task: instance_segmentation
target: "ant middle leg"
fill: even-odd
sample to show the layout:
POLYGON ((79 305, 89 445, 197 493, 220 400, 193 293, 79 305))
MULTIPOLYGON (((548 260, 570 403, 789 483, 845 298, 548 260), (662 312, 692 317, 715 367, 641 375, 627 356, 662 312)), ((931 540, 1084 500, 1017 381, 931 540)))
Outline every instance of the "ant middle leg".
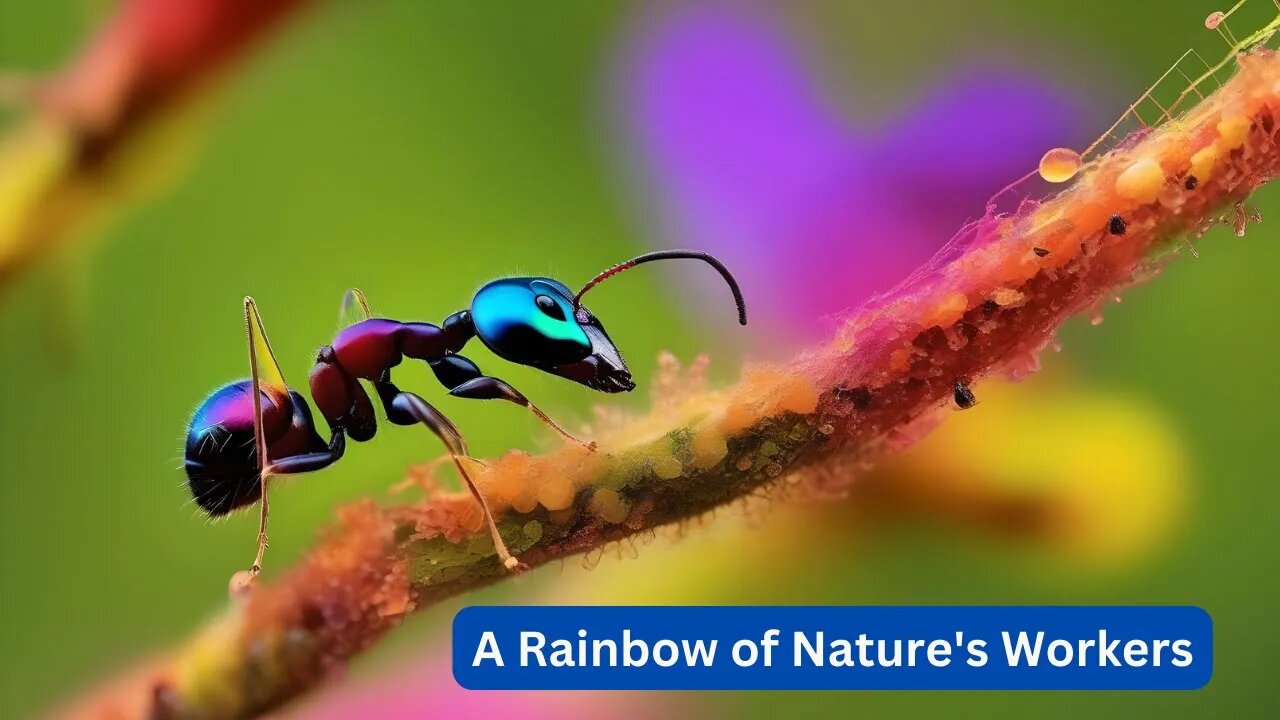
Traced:
POLYGON ((250 570, 250 576, 257 576, 261 571, 266 549, 269 545, 267 531, 267 526, 269 515, 269 484, 272 476, 312 472, 329 466, 341 459, 345 451, 345 432, 339 428, 333 430, 328 450, 284 457, 274 460, 262 467, 259 477, 261 490, 260 503, 260 519, 257 554, 250 570))
POLYGON ((596 443, 583 441, 567 431, 510 384, 498 378, 484 375, 472 361, 454 353, 439 361, 430 364, 438 380, 450 389, 450 395, 461 398, 484 400, 504 400, 526 408, 543 423, 568 441, 578 444, 593 452, 596 448, 596 443))
POLYGON ((506 570, 516 570, 521 568, 521 563, 510 552, 500 534, 490 506, 470 476, 461 460, 468 455, 465 441, 455 425, 434 407, 414 393, 402 391, 389 381, 389 373, 384 373, 384 379, 375 382, 375 386, 386 410, 388 421, 398 425, 423 424, 443 442, 455 466, 471 494, 480 506, 491 535, 499 560, 506 570))

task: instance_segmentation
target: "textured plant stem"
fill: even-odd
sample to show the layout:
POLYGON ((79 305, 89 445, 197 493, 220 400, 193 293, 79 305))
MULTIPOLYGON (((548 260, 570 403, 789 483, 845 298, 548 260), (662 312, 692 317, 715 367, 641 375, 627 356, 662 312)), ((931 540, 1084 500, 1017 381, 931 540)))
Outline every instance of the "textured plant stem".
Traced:
MULTIPOLYGON (((1034 368, 1037 354, 1067 317, 1093 308, 1159 267, 1154 252, 1186 233, 1198 231, 1271 177, 1280 165, 1275 117, 1280 105, 1280 59, 1265 49, 1239 56, 1240 70, 1228 84, 1182 116, 1092 161, 1069 188, 1045 203, 1025 203, 1010 215, 988 212, 896 290, 851 314, 832 340, 783 365, 750 367, 735 387, 716 393, 693 392, 673 379, 653 413, 600 434, 598 453, 571 446, 537 458, 515 451, 473 470, 496 511, 508 546, 533 567, 706 513, 727 503, 786 483, 839 492, 867 463, 918 438, 953 401, 957 381, 967 385, 991 374, 1020 375, 1034 368)), ((306 691, 397 624, 410 611, 510 576, 499 568, 475 507, 467 496, 435 494, 419 502, 381 509, 371 499, 340 509, 338 522, 297 566, 232 604, 225 614, 155 666, 103 690, 69 712, 69 716, 128 717, 253 717, 306 691)))

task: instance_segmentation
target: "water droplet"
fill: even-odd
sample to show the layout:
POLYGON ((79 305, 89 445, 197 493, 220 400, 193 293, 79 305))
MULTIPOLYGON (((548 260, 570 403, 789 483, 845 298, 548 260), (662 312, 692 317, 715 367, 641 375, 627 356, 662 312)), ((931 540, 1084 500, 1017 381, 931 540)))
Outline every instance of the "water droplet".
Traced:
POLYGON ((1225 20, 1225 13, 1221 11, 1215 11, 1207 16, 1204 23, 1206 28, 1210 30, 1214 30, 1218 28, 1221 23, 1225 20))
POLYGON ((834 432, 834 427, 830 424, 824 424, 819 426, 818 430, 821 434, 831 436, 834 432))
POLYGON ((1101 313, 1094 313, 1090 318, 1091 325, 1096 326, 1103 324, 1104 319, 1101 313))
POLYGON ((1082 164, 1082 159, 1079 153, 1068 148, 1055 148, 1046 152, 1039 162, 1039 174, 1045 180, 1052 183, 1060 183, 1068 181, 1078 173, 1082 164))

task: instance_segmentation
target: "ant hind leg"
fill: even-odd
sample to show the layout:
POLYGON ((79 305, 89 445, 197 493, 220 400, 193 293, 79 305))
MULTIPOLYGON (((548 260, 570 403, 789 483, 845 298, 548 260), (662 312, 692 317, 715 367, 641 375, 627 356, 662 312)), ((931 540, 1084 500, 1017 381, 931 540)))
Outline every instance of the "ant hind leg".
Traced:
POLYGON ((496 552, 504 568, 513 571, 521 569, 523 565, 509 551, 499 532, 490 506, 473 481, 462 462, 462 458, 468 456, 465 441, 454 424, 435 408, 416 394, 402 391, 387 380, 374 383, 384 403, 389 422, 399 425, 423 424, 434 433, 444 444, 454 464, 468 489, 481 508, 495 546, 496 552))
POLYGON ((256 556, 250 571, 252 577, 260 573, 268 543, 267 526, 269 514, 269 492, 270 478, 274 471, 268 453, 268 447, 265 435, 262 397, 264 393, 272 397, 279 406, 290 401, 290 390, 285 381, 268 340, 256 303, 252 297, 245 297, 243 303, 250 372, 252 382, 255 444, 261 488, 260 507, 260 520, 256 556))

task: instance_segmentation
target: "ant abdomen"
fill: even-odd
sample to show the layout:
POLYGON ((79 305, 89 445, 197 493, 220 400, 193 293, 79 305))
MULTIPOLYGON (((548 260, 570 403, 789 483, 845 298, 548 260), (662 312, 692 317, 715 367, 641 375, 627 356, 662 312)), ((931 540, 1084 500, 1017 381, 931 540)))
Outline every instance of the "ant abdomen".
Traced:
MULTIPOLYGON (((188 430, 185 452, 185 467, 190 492, 198 505, 212 516, 224 515, 237 508, 253 504, 261 497, 261 481, 254 424, 253 382, 242 380, 221 387, 208 396, 193 415, 188 430)), ((269 450, 268 457, 287 457, 326 450, 326 444, 318 435, 307 403, 297 391, 289 390, 289 401, 282 408, 267 391, 261 392, 264 436, 269 450)))

